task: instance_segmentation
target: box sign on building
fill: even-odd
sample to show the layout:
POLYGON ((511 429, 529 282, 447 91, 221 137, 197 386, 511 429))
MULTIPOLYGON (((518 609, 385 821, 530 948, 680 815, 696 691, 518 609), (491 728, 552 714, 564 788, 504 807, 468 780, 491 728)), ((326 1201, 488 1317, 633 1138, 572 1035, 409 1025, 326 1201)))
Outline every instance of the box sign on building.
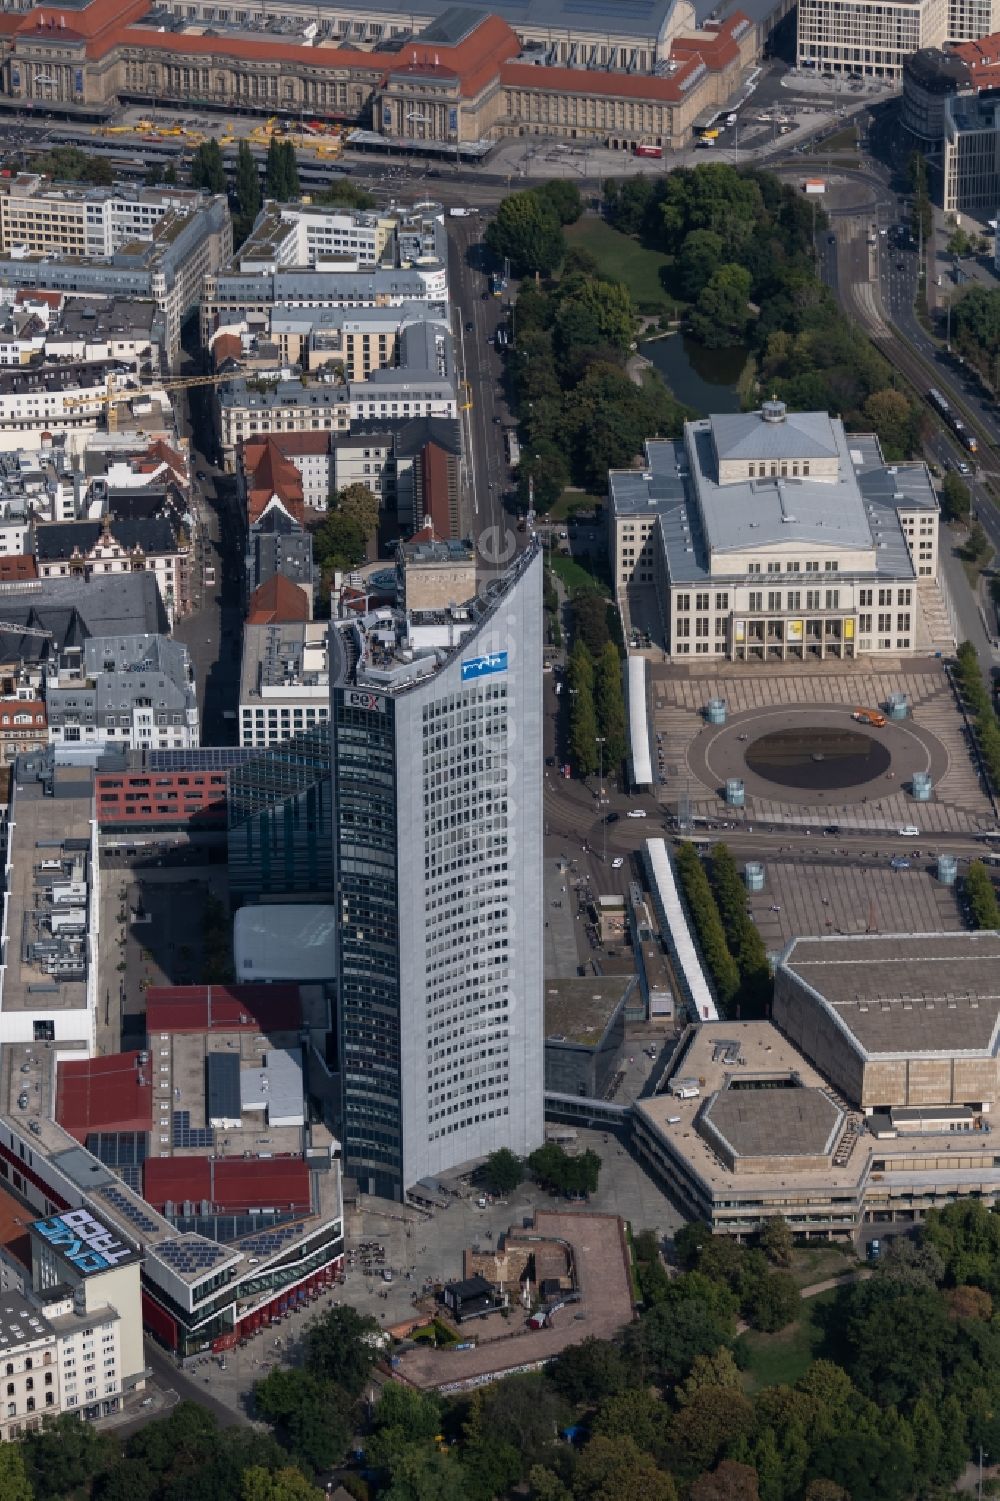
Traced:
POLYGON ((461 677, 463 682, 507 671, 508 663, 508 652, 498 652, 463 661, 461 665, 461 677))
POLYGON ((48 1219, 36 1221, 31 1226, 32 1231, 52 1248, 58 1258, 64 1261, 78 1274, 84 1277, 108 1270, 119 1264, 137 1259, 138 1253, 120 1239, 88 1210, 80 1208, 48 1219))

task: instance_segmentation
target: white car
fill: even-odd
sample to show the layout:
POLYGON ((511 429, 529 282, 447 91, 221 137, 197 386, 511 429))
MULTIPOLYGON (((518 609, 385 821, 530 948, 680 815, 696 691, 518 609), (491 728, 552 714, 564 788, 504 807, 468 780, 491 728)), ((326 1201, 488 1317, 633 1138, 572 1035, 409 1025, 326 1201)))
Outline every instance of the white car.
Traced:
POLYGON ((612 869, 616 870, 622 868, 624 861, 623 857, 619 856, 614 858, 612 862, 612 869))
POLYGON ((920 837, 920 831, 918 827, 911 825, 899 827, 898 832, 899 837, 920 837))
POLYGON ((631 819, 644 818, 647 816, 646 811, 642 809, 633 809, 628 811, 626 816, 631 819))

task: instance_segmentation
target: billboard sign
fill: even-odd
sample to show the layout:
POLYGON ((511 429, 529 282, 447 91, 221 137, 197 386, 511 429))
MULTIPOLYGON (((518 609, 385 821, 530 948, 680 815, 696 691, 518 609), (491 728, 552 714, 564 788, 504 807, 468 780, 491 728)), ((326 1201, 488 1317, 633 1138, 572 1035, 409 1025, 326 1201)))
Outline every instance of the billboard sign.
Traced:
POLYGON ((500 673, 506 672, 508 665, 508 652, 498 652, 463 661, 461 665, 461 678, 463 682, 500 673))

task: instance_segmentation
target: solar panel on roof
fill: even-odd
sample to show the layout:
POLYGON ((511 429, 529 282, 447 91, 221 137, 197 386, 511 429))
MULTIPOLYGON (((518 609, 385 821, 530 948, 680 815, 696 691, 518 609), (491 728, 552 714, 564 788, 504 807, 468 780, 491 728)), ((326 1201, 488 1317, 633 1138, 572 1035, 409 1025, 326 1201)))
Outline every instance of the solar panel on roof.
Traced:
POLYGON ((146 1214, 124 1193, 118 1189, 110 1186, 102 1188, 100 1192, 107 1202, 116 1208, 128 1222, 145 1233, 154 1234, 159 1226, 146 1214))

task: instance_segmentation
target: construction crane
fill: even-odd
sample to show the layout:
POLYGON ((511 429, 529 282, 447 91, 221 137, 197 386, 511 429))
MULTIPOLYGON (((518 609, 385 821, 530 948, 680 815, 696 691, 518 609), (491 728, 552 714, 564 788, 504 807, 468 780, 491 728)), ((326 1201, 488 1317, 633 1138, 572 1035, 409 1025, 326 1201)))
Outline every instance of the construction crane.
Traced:
POLYGON ((114 374, 108 374, 104 392, 94 391, 85 396, 66 398, 63 407, 106 407, 108 432, 117 431, 117 406, 119 401, 148 392, 188 390, 195 387, 220 385, 233 380, 235 376, 231 373, 170 378, 143 382, 136 386, 117 387, 114 382, 114 374))

